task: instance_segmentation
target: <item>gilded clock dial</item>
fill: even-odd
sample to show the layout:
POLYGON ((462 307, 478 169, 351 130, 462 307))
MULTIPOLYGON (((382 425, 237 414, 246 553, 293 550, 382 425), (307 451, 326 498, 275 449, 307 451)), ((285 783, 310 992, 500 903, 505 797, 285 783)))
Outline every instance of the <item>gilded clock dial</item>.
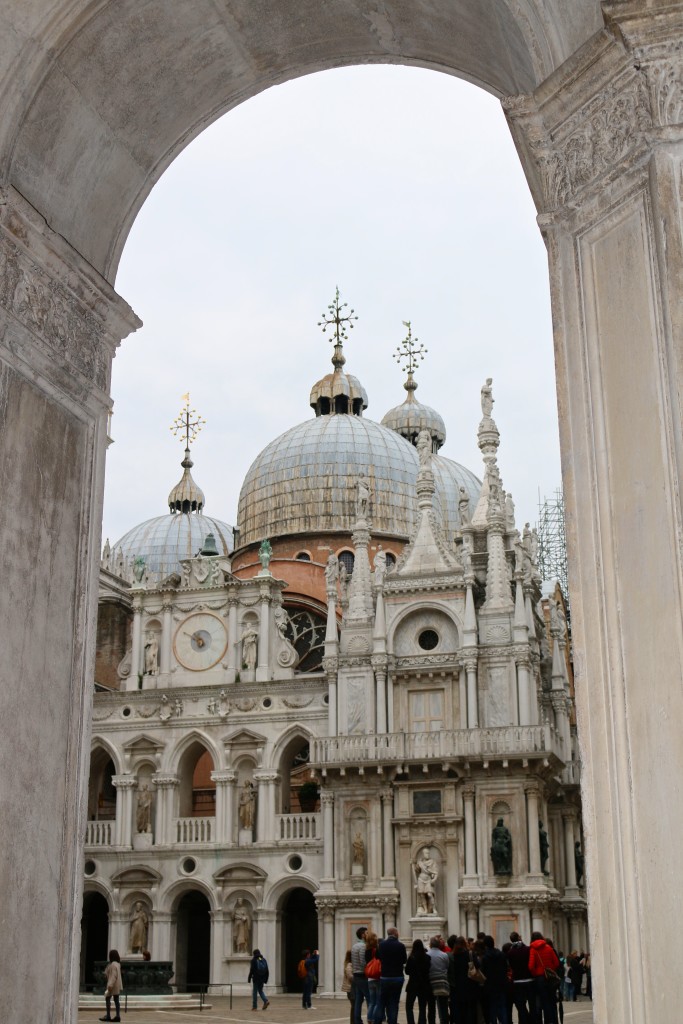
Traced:
POLYGON ((192 671, 201 671, 210 668, 219 662, 227 649, 227 631, 221 619, 210 613, 200 612, 189 616, 181 623, 176 632, 174 642, 174 651, 179 664, 192 671))

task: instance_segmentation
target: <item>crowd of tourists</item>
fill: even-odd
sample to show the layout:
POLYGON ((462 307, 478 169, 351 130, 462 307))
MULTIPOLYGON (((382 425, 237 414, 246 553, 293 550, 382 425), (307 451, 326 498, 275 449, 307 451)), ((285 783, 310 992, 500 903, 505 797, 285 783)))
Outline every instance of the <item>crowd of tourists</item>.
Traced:
POLYGON ((357 940, 347 953, 344 964, 343 987, 350 1001, 350 1024, 363 1024, 363 1003, 368 1024, 397 1024, 401 994, 405 983, 405 1014, 407 1024, 436 1024, 437 1016, 439 1024, 512 1024, 516 1013, 516 1024, 562 1024, 564 998, 576 1000, 586 977, 586 995, 590 996, 590 957, 575 950, 565 958, 540 932, 534 932, 527 946, 516 931, 511 933, 509 942, 499 949, 491 936, 481 933, 475 938, 432 936, 426 949, 422 939, 415 940, 409 953, 399 938, 397 929, 391 927, 383 940, 367 928, 361 926, 356 933, 357 940))

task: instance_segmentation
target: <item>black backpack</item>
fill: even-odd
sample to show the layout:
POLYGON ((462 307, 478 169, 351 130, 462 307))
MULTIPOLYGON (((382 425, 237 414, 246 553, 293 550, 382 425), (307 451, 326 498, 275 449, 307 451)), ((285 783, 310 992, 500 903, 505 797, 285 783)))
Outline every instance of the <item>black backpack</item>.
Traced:
POLYGON ((269 970, 266 959, 262 956, 257 958, 254 967, 254 974, 256 978, 264 982, 268 980, 269 970))

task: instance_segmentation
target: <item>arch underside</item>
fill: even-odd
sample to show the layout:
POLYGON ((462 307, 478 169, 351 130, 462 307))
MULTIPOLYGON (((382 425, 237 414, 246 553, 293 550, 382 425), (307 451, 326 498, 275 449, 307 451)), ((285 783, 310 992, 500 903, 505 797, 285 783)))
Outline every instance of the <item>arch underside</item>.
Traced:
POLYGON ((147 194, 174 157, 207 125, 244 100, 276 84, 320 70, 357 64, 390 63, 431 68, 469 80, 499 96, 530 92, 602 25, 599 0, 440 0, 388 0, 379 4, 356 0, 299 0, 295 3, 266 0, 56 0, 46 9, 45 0, 24 0, 3 13, 5 45, 0 45, 0 98, 6 114, 0 127, 1 183, 15 187, 106 279, 113 281, 127 233, 147 194))

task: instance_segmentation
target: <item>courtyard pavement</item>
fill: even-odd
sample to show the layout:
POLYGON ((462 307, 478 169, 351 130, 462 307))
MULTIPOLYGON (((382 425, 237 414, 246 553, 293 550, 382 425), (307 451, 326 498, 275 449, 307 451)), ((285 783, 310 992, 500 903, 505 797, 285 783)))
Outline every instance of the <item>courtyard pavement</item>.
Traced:
MULTIPOLYGON (((305 1012, 301 1007, 299 995, 274 995, 267 1010, 251 1011, 251 997, 234 997, 232 1010, 227 997, 218 997, 210 999, 212 1008, 201 1011, 139 1010, 122 1013, 122 1021, 132 1024, 239 1024, 267 1019, 268 1024, 332 1024, 349 1024, 348 1004, 340 1000, 321 999, 315 1002, 311 1010, 305 1012)), ((566 1003, 564 1013, 565 1024, 593 1024, 592 1003, 584 998, 574 1003, 566 1003)), ((104 1013, 104 999, 101 1011, 83 1010, 78 1013, 78 1024, 86 1024, 97 1021, 104 1013)), ((402 1003, 399 1015, 399 1024, 405 1024, 405 1016, 402 1003)))

